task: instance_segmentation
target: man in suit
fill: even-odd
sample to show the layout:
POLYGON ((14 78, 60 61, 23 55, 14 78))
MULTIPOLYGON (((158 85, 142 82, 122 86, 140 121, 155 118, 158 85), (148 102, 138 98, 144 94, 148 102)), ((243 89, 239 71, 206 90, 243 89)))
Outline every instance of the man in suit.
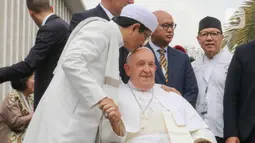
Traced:
MULTIPOLYGON (((72 16, 72 19, 70 23, 70 30, 72 30, 82 21, 90 17, 100 17, 109 21, 115 16, 119 16, 123 7, 129 4, 133 4, 134 2, 134 0, 101 0, 101 3, 97 5, 98 6, 94 8, 81 13, 77 13, 72 16)), ((119 65, 120 77, 121 77, 123 82, 126 83, 129 79, 129 78, 126 74, 123 67, 124 67, 124 65, 128 51, 126 48, 123 47, 119 49, 120 56, 119 61, 119 65)))
POLYGON ((254 58, 255 52, 255 41, 250 42, 250 43, 237 47, 229 67, 226 81, 224 99, 224 138, 227 139, 225 143, 255 143, 255 126, 254 128, 255 120, 255 87, 255 56, 254 58))
POLYGON ((53 13, 53 9, 50 5, 48 0, 27 0, 27 5, 30 15, 39 28, 36 38, 35 45, 31 49, 24 61, 19 62, 11 66, 0 68, 0 83, 16 79, 25 77, 29 75, 35 71, 35 87, 34 98, 35 98, 34 105, 34 109, 36 107, 49 84, 53 76, 53 70, 55 69, 58 60, 64 47, 69 35, 69 25, 63 20, 59 17, 53 13))
POLYGON ((195 107, 198 91, 196 79, 187 54, 184 53, 172 48, 172 47, 168 46, 172 39, 174 35, 174 30, 176 26, 171 15, 164 11, 156 11, 154 13, 158 19, 159 25, 151 37, 151 41, 147 45, 154 53, 156 60, 157 69, 155 77, 156 83, 163 84, 172 87, 176 88, 193 107, 195 107))

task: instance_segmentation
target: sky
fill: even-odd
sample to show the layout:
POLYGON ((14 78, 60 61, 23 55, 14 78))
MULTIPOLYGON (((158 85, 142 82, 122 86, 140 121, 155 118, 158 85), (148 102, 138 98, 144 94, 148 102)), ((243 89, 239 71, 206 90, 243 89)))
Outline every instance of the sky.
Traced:
MULTIPOLYGON (((198 24, 200 20, 206 16, 212 16, 218 18, 222 23, 222 24, 226 22, 226 20, 234 9, 237 9, 242 4, 243 0, 135 0, 135 3, 141 5, 145 7, 151 11, 160 10, 164 10, 170 13, 173 17, 174 21, 177 25, 177 27, 175 30, 175 34, 173 40, 170 44, 171 46, 178 45, 186 46, 191 47, 200 47, 198 43, 196 38, 198 30, 198 24)), ((94 8, 101 0, 85 0, 85 4, 87 9, 94 8)))

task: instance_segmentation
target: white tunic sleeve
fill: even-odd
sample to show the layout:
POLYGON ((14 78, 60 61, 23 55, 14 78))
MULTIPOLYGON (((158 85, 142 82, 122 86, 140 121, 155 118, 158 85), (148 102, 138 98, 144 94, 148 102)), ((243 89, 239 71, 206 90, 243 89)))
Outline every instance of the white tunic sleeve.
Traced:
POLYGON ((118 136, 113 130, 110 124, 109 120, 105 119, 103 119, 102 127, 101 131, 100 136, 102 143, 123 143, 125 139, 127 134, 124 124, 121 125, 121 131, 123 132, 124 136, 118 136))
POLYGON ((93 78, 90 72, 88 67, 91 61, 92 61, 99 57, 102 52, 106 49, 108 49, 108 43, 109 41, 107 37, 109 37, 104 30, 106 26, 105 23, 106 22, 99 21, 90 23, 80 29, 67 47, 65 55, 63 55, 63 62, 61 66, 68 79, 77 92, 81 96, 86 99, 88 106, 92 107, 105 97, 106 97, 106 94, 101 87, 100 82, 93 78))
POLYGON ((197 131, 191 132, 192 137, 194 141, 194 143, 199 143, 201 141, 206 141, 212 143, 217 143, 217 140, 216 142, 215 137, 212 132, 208 129, 201 129, 197 131))

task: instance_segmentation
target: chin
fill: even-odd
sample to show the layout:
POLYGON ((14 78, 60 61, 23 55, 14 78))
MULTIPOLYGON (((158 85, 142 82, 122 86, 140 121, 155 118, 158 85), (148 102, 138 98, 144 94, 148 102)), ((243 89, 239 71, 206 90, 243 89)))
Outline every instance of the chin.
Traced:
POLYGON ((166 38, 165 41, 166 43, 170 43, 172 41, 172 37, 170 40, 170 38, 166 38))

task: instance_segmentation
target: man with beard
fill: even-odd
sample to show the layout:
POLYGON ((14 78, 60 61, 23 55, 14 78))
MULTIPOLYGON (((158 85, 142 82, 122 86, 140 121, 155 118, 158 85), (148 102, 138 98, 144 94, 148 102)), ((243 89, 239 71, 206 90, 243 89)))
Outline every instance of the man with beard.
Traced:
POLYGON ((194 107, 195 107, 198 91, 196 79, 189 59, 188 55, 169 46, 169 44, 172 40, 176 26, 171 15, 164 11, 156 11, 154 13, 158 19, 159 25, 151 37, 151 41, 147 45, 153 52, 156 58, 156 62, 157 68, 155 77, 156 83, 163 84, 174 88, 178 90, 189 103, 194 107))

